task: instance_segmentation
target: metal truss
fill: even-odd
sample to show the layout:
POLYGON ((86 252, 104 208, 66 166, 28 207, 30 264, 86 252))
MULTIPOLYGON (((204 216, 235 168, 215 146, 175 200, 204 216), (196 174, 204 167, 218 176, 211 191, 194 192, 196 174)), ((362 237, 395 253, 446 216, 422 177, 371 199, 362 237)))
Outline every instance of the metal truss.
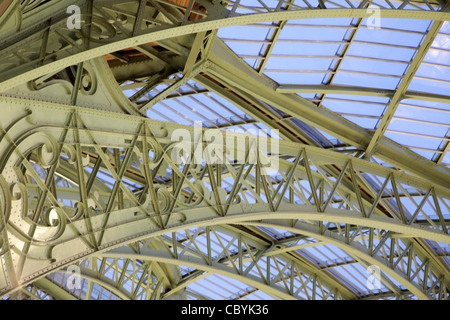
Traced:
POLYGON ((65 1, 11 3, 0 16, 0 205, 2 209, 0 224, 0 296, 11 299, 208 299, 208 295, 193 286, 229 279, 231 288, 220 296, 225 299, 263 298, 286 299, 450 299, 450 272, 447 254, 439 245, 450 244, 450 171, 437 160, 431 161, 383 136, 401 100, 408 97, 449 102, 446 96, 411 92, 407 88, 445 20, 450 20, 446 3, 439 1, 320 1, 316 8, 307 1, 259 1, 258 7, 242 1, 91 1, 73 1, 81 10, 81 28, 70 29, 65 1), (435 20, 396 90, 384 91, 334 85, 332 76, 322 86, 281 86, 262 73, 287 20, 326 17, 356 17, 359 27, 370 5, 379 8, 384 17, 435 20), (192 80, 231 103, 253 119, 241 118, 241 124, 258 122, 278 131, 283 140, 235 133, 230 140, 223 128, 238 125, 230 121, 221 128, 205 116, 214 128, 199 128, 148 119, 146 113, 157 105, 182 94, 179 89, 190 85, 193 100, 199 91, 192 86, 192 80), (336 92, 390 97, 390 101, 377 129, 372 133, 322 106, 324 95, 336 92), (221 27, 274 21, 277 29, 255 70, 245 63, 215 35, 221 27), (377 266, 381 289, 369 289, 360 281, 371 276, 360 272, 377 266), (339 261, 322 259, 311 253, 317 250, 346 252, 339 261), (193 138, 181 154, 174 138, 180 131, 193 138), (73 265, 80 271, 81 285, 75 289, 68 286, 73 265), (361 273, 352 280, 335 271, 339 266, 361 273), (295 94, 302 91, 318 93, 317 105, 295 94), (317 129, 339 138, 343 146, 331 144, 317 129), (207 133, 218 139, 212 145, 207 133), (392 167, 375 163, 379 158, 392 167), (127 98, 121 91, 134 90, 127 98), (175 162, 174 154, 183 159, 175 162))
MULTIPOLYGON (((448 208, 448 189, 360 159, 296 143, 280 141, 279 169, 276 177, 264 175, 261 161, 243 163, 236 166, 235 159, 225 159, 222 165, 175 165, 171 158, 169 137, 180 127, 129 116, 125 118, 99 111, 74 109, 60 105, 37 104, 27 108, 21 100, 4 97, 3 103, 15 105, 15 124, 3 130, 2 153, 9 156, 2 161, 3 206, 9 214, 3 221, 3 250, 4 294, 85 257, 101 255, 115 257, 124 253, 117 246, 190 228, 198 228, 196 236, 188 235, 194 244, 196 260, 183 260, 184 254, 193 254, 179 243, 171 246, 171 256, 148 255, 154 261, 185 264, 209 272, 220 272, 241 279, 242 275, 260 269, 259 261, 273 244, 268 243, 259 251, 243 253, 244 245, 235 256, 222 257, 227 250, 213 258, 228 267, 213 266, 211 247, 202 252, 195 240, 200 231, 204 236, 206 228, 217 225, 270 225, 304 234, 338 246, 368 264, 378 263, 386 274, 400 282, 419 298, 429 298, 433 288, 446 291, 448 270, 437 261, 427 260, 421 251, 414 251, 423 240, 409 240, 412 236, 448 244, 448 219, 443 214, 448 208), (70 177, 64 172, 70 162, 78 169, 70 177), (421 268, 428 270, 419 281, 419 286, 410 280, 419 276, 421 268), (243 270, 244 258, 253 260, 252 268, 243 270), (53 112, 52 120, 42 119, 45 110, 53 112), (404 201, 415 204, 414 212, 407 210, 404 201), (434 213, 423 209, 427 202, 432 202, 434 213), (155 183, 154 179, 170 179, 171 184, 155 183), (386 255, 386 247, 399 256, 386 255), (110 130, 108 126, 121 128, 120 132, 110 130), (396 242, 409 243, 405 249, 402 245, 396 242), (107 183, 106 174, 113 178, 107 183), (225 189, 225 180, 231 187, 225 189)), ((264 274, 257 286, 252 278, 246 281, 262 291, 270 282, 264 274)), ((335 284, 327 290, 342 290, 335 284)), ((186 131, 194 133, 192 127, 185 127, 186 131)), ((329 282, 328 274, 321 284, 329 282)), ((286 294, 296 295, 292 288, 286 294)), ((294 274, 301 272, 287 268, 294 274)), ((235 141, 231 148, 238 149, 235 141)), ((341 297, 351 297, 342 292, 341 297)), ((274 296, 286 297, 280 293, 274 296)))

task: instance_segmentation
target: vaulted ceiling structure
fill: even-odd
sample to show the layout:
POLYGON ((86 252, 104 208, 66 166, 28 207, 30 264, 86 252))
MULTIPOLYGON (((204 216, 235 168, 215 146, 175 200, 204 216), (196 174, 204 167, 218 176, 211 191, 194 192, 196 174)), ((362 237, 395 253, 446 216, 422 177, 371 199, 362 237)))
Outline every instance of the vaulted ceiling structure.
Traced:
POLYGON ((348 0, 61 0, 3 0, 0 4, 0 291, 2 299, 119 299, 127 300, 192 299, 240 300, 303 299, 311 300, 408 299, 441 300, 450 298, 450 14, 448 1, 348 0))

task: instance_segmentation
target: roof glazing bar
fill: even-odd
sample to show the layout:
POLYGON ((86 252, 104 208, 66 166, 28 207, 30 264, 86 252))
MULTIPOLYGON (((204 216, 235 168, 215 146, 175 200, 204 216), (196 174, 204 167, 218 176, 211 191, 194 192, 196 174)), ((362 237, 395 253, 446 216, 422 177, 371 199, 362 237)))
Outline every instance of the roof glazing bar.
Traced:
POLYGON ((443 24, 443 21, 435 21, 430 28, 428 33, 410 65, 401 82, 390 102, 371 140, 366 149, 365 158, 370 157, 373 153, 376 146, 380 140, 388 126, 398 107, 400 102, 403 98, 421 63, 422 62, 443 24))

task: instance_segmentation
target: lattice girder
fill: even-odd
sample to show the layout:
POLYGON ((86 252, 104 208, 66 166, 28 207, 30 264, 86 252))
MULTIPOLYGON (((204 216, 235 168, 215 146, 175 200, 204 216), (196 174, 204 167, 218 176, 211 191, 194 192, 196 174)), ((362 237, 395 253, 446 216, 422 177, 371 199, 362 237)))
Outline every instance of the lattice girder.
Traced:
MULTIPOLYGON (((431 277, 429 285, 425 279, 421 288, 404 279, 417 279, 418 272, 406 262, 406 268, 396 260, 380 256, 381 248, 373 239, 380 238, 385 245, 403 237, 448 243, 448 190, 417 178, 350 156, 292 142, 276 141, 280 152, 278 174, 263 175, 264 164, 259 160, 252 164, 249 157, 241 164, 229 159, 219 166, 205 162, 201 165, 175 165, 171 157, 172 133, 181 128, 193 134, 197 128, 177 126, 142 118, 84 109, 75 109, 62 105, 39 103, 28 106, 25 100, 2 98, 3 105, 14 105, 9 127, 4 128, 0 147, 5 156, 2 160, 2 202, 7 214, 3 216, 3 251, 4 294, 73 262, 129 243, 183 229, 227 224, 254 225, 275 219, 275 224, 302 234, 313 228, 312 237, 326 236, 347 250, 353 249, 361 260, 381 263, 384 272, 407 284, 416 295, 425 298, 436 281, 448 279, 445 268, 430 260, 428 270, 443 277, 431 277), (59 169, 59 163, 71 164, 76 168, 69 179, 59 169), (423 208, 426 201, 434 201, 433 214, 423 208), (363 244, 355 242, 365 231, 370 240, 363 244), (50 120, 44 115, 50 111, 53 115, 50 120), (328 170, 331 165, 340 175, 328 170), (172 182, 161 183, 165 177, 172 182), (353 224, 360 227, 351 231, 353 224), (416 205, 413 213, 410 204, 416 205)), ((403 249, 398 253, 411 259, 424 254, 403 249)), ((227 148, 236 149, 237 139, 227 148)), ((274 139, 259 138, 263 141, 276 143, 274 139)))

